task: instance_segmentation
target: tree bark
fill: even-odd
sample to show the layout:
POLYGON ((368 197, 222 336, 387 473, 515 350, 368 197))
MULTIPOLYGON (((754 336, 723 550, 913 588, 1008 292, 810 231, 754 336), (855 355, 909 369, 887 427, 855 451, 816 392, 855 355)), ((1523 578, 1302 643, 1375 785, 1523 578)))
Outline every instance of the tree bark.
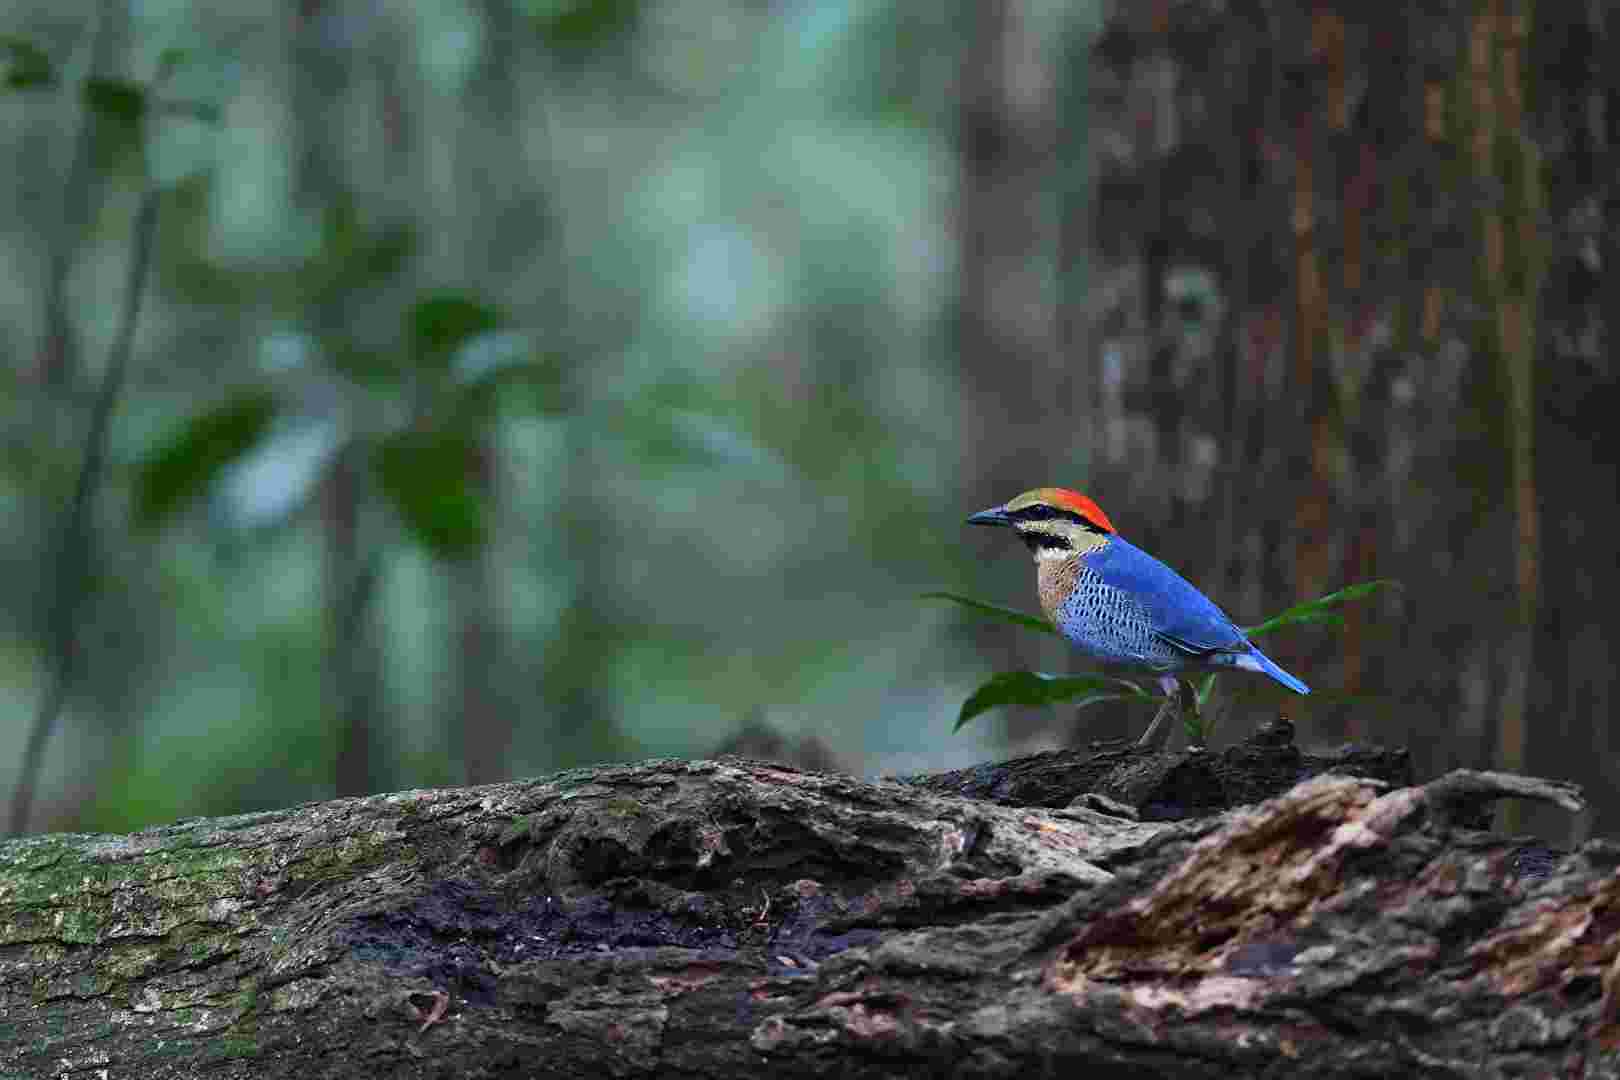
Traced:
MULTIPOLYGON (((477 788, 403 792, 219 819, 195 819, 127 836, 45 835, 0 843, 0 1076, 225 1077, 1078 1075, 1273 1076, 1614 1075, 1619 1072, 1620 847, 1595 841, 1564 857, 1465 827, 1507 794, 1580 806, 1569 786, 1489 773, 1454 773, 1419 788, 1326 772, 1260 804, 1181 822, 1141 821, 1144 787, 1114 783, 1115 798, 1075 791, 1070 807, 1036 808, 990 765, 977 774, 979 797, 963 797, 964 775, 873 783, 739 759, 611 766, 477 788)), ((1124 768, 1216 756, 1112 751, 1124 768)), ((1287 750, 1275 729, 1219 758, 1287 750)), ((1008 762, 1026 779, 1042 765, 1008 762)))

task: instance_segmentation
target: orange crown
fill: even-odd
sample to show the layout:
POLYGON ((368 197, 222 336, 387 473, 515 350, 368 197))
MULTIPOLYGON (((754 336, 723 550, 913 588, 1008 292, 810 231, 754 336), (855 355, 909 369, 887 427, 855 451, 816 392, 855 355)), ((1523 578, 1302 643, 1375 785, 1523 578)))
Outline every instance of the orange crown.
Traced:
POLYGON ((1050 504, 1070 511, 1077 514, 1094 525, 1112 533, 1118 533, 1107 516, 1096 502, 1087 496, 1066 488, 1050 487, 1038 489, 1031 494, 1050 504))

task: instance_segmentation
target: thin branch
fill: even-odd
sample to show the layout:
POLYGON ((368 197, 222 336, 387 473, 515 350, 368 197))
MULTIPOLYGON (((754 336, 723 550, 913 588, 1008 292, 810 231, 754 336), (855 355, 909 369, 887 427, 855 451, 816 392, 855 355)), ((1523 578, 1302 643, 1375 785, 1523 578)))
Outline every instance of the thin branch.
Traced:
MULTIPOLYGON (((80 86, 72 80, 63 80, 63 93, 79 117, 71 158, 63 178, 61 212, 50 257, 43 303, 44 339, 36 367, 44 385, 54 391, 71 386, 77 374, 76 358, 68 314, 67 281, 84 233, 94 177, 93 158, 97 120, 94 108, 86 102, 75 100, 80 86)), ((90 73, 106 69, 114 39, 106 12, 99 17, 91 52, 90 73)))
POLYGON ((142 298, 154 248, 160 193, 151 186, 143 194, 135 220, 132 255, 125 286, 121 321, 91 414, 84 458, 71 500, 62 516, 55 553, 52 607, 48 636, 50 681, 30 731, 11 805, 9 831, 14 835, 24 832, 30 815, 45 750, 78 675, 77 624, 90 593, 92 524, 91 509, 105 471, 110 423, 127 376, 142 298))

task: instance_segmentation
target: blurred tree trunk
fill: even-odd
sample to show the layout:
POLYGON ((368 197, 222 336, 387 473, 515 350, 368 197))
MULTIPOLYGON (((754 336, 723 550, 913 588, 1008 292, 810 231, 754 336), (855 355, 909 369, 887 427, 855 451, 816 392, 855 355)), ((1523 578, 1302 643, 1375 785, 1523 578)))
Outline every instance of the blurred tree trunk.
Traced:
MULTIPOLYGON (((324 690, 337 741, 335 784, 339 794, 360 794, 382 788, 390 763, 380 755, 378 723, 384 701, 381 647, 375 632, 373 605, 381 555, 376 537, 367 529, 368 467, 359 445, 350 445, 334 458, 322 487, 320 507, 325 559, 323 599, 326 631, 324 690)), ((344 184, 342 111, 330 107, 342 98, 363 54, 359 46, 375 27, 376 14, 345 16, 319 4, 304 4, 290 25, 282 74, 294 124, 291 135, 297 205, 309 217, 329 222, 353 204, 353 195, 344 184)), ((350 343, 356 299, 338 275, 340 266, 322 266, 335 280, 313 295, 305 314, 328 362, 350 343)), ((322 255, 335 264, 343 256, 328 250, 322 255)))
MULTIPOLYGON (((1478 186, 1501 185, 1500 196, 1483 204, 1479 213, 1482 255, 1477 294, 1489 323, 1481 337, 1488 357, 1494 360, 1505 456, 1503 501, 1515 524, 1511 541, 1515 590, 1506 654, 1508 667, 1501 693, 1495 759, 1504 770, 1521 771, 1526 764, 1527 712, 1534 629, 1539 602, 1540 548, 1539 510, 1533 463, 1533 385, 1534 317, 1545 265, 1539 218, 1544 200, 1540 156, 1523 127, 1528 16, 1500 0, 1481 0, 1469 26, 1469 92, 1472 99, 1473 130, 1469 150, 1478 186)), ((1505 806, 1503 826, 1512 832, 1520 826, 1519 807, 1505 806)))
MULTIPOLYGON (((430 183, 424 195, 439 215, 438 235, 448 268, 459 267, 465 280, 503 280, 510 270, 514 241, 530 236, 532 220, 522 229, 501 229, 518 206, 528 206, 527 189, 486 168, 487 160, 523 161, 526 156, 516 77, 524 59, 522 26, 514 6, 504 0, 485 0, 475 6, 485 34, 480 63, 453 94, 445 95, 443 117, 431 126, 437 140, 447 144, 444 163, 453 172, 443 183, 430 183), (475 125, 460 122, 468 113, 480 119, 475 125), (481 223, 485 229, 473 233, 467 222, 481 223)), ((445 719, 451 725, 448 742, 459 747, 467 783, 484 783, 509 776, 518 709, 507 690, 512 675, 507 628, 501 617, 499 551, 487 544, 449 572, 456 655, 456 703, 445 719)), ((468 483, 480 490, 492 522, 499 519, 504 498, 497 436, 486 428, 479 432, 468 468, 468 483)))
POLYGON ((1371 694, 1389 703, 1337 717, 1326 693, 1295 703, 1310 736, 1379 735, 1410 738, 1423 773, 1484 760, 1572 775, 1615 791, 1607 718, 1613 711, 1615 607, 1587 599, 1614 591, 1614 558, 1595 538, 1614 534, 1613 480, 1612 434, 1580 428, 1615 391, 1603 313, 1614 242, 1604 208, 1615 203, 1616 76, 1599 61, 1613 27, 1607 7, 1480 0, 1461 9, 1325 5, 1117 4, 1094 48, 1094 316, 1099 342, 1099 458, 1136 492, 1136 506, 1161 508, 1143 540, 1231 606, 1242 621, 1374 573, 1400 579, 1407 589, 1350 615, 1343 635, 1321 636, 1302 674, 1320 690, 1371 694), (1173 284, 1197 270, 1213 277, 1213 331, 1189 335, 1173 284), (1227 484, 1204 491, 1193 446, 1213 443, 1227 484), (1601 751, 1553 762, 1565 745, 1601 751), (1457 717, 1447 731, 1431 728, 1435 712, 1457 717))
POLYGON ((623 751, 609 693, 614 667, 634 621, 620 613, 623 601, 611 563, 614 534, 599 503, 599 436, 590 423, 576 419, 569 423, 567 439, 569 459, 560 504, 552 525, 562 532, 561 546, 572 572, 571 596, 540 670, 547 709, 544 759, 564 768, 610 757, 623 751))
POLYGON ((1056 176, 1056 51, 1042 39, 1046 26, 1035 4, 1012 0, 965 5, 971 21, 963 41, 957 138, 960 182, 957 216, 960 258, 957 328, 964 386, 962 442, 972 477, 1004 498, 1044 480, 1072 458, 1071 434, 1083 419, 1072 414, 1076 403, 1063 393, 1068 373, 1060 355, 1054 271, 1057 257, 1056 176))
POLYGON ((380 648, 372 621, 378 557, 362 536, 363 462, 357 461, 358 447, 348 447, 333 460, 324 478, 321 493, 321 520, 324 532, 326 631, 325 695, 329 714, 337 730, 335 785, 340 794, 364 794, 381 788, 384 767, 378 759, 377 717, 382 705, 380 648))
MULTIPOLYGON (((93 158, 97 127, 114 121, 101 117, 75 93, 79 84, 64 79, 60 109, 75 120, 70 156, 66 161, 60 191, 60 212, 49 252, 45 286, 42 296, 44 334, 36 364, 36 375, 41 385, 66 402, 71 397, 66 393, 82 375, 80 357, 69 308, 68 280, 91 224, 91 211, 101 184, 93 158)), ((118 62, 128 45, 129 11, 125 0, 103 0, 95 6, 95 27, 89 69, 92 77, 107 78, 118 77, 118 62)), ((39 414, 48 419, 54 418, 52 410, 39 414)))
MULTIPOLYGON (((87 456, 103 458, 107 416, 97 416, 117 401, 101 402, 94 388, 94 367, 86 366, 71 306, 69 284, 92 229, 103 182, 95 161, 98 134, 115 122, 89 106, 76 79, 63 79, 52 107, 70 136, 51 136, 43 147, 61 170, 51 193, 60 200, 43 231, 46 267, 39 297, 41 334, 31 372, 19 372, 14 387, 33 399, 17 416, 22 417, 20 444, 38 448, 22 458, 32 464, 22 471, 30 504, 13 509, 14 518, 33 523, 39 548, 28 561, 47 570, 18 583, 30 601, 28 624, 42 660, 39 699, 24 739, 11 801, 9 830, 21 833, 33 813, 39 777, 70 702, 94 707, 97 694, 83 694, 96 675, 84 654, 96 616, 97 584, 104 579, 100 515, 96 512, 103 476, 86 476, 87 456)), ((129 43, 129 8, 123 0, 101 0, 91 9, 94 29, 86 75, 91 78, 117 78, 129 43)), ((103 746, 91 744, 85 768, 69 770, 69 780, 83 797, 104 773, 103 746)), ((98 711, 99 737, 128 725, 121 700, 112 711, 98 711)))
MULTIPOLYGON (((507 667, 504 662, 506 637, 495 593, 497 574, 494 549, 488 543, 449 569, 456 669, 457 704, 446 718, 451 727, 448 741, 459 748, 467 783, 483 783, 510 776, 509 757, 518 709, 503 693, 507 667)), ((492 518, 498 513, 497 469, 491 440, 486 436, 475 443, 468 466, 468 485, 478 488, 492 518)))
POLYGON ((1620 378, 1609 321, 1620 309, 1620 131, 1620 67, 1612 57, 1620 16, 1611 4, 1537 5, 1529 25, 1524 80, 1534 89, 1526 104, 1527 121, 1537 137, 1532 151, 1541 154, 1542 202, 1533 222, 1546 268, 1544 286, 1536 297, 1532 324, 1535 383, 1531 397, 1535 427, 1533 477, 1542 522, 1539 591, 1531 653, 1527 762, 1588 784, 1598 797, 1599 813, 1620 814, 1620 744, 1613 718, 1620 713, 1615 657, 1620 651, 1620 563, 1613 556, 1613 538, 1620 529, 1613 493, 1620 488, 1620 378))
MULTIPOLYGON (((1058 313, 1060 258, 1077 246, 1061 225, 1058 112, 1060 43, 1050 40, 1053 28, 1069 29, 1044 6, 1024 0, 990 3, 964 2, 956 118, 958 289, 954 328, 959 361, 961 489, 985 505, 1045 484, 1081 484, 1076 471, 1085 463, 1086 394, 1065 357, 1058 313)), ((976 630, 988 641, 1012 641, 1003 629, 984 624, 976 630)), ((1027 589, 1027 579, 1008 562, 998 570, 1027 589)), ((1061 644, 1045 643, 1049 656, 1060 656, 1061 644)))

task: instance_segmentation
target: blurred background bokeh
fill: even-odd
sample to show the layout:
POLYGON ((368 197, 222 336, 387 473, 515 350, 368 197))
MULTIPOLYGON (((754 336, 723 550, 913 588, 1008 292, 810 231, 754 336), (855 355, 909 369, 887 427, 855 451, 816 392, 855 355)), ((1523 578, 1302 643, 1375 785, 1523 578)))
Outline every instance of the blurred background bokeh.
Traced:
MULTIPOLYGON (((112 830, 344 794, 485 781, 610 760, 742 749, 878 776, 1139 732, 1150 708, 1002 710, 951 733, 962 699, 998 669, 1081 670, 1062 645, 918 597, 941 588, 1033 610, 1032 572, 1021 548, 962 519, 1029 487, 1057 483, 1088 491, 1122 529, 1249 623, 1353 581, 1392 577, 1404 585, 1348 608, 1344 625, 1289 630, 1265 649, 1320 691, 1306 700, 1228 679, 1215 744, 1240 738, 1283 703, 1305 742, 1408 745, 1419 777, 1460 766, 1522 769, 1586 784, 1606 832, 1620 811, 1613 645, 1620 634, 1615 546, 1620 383, 1607 334, 1620 199, 1620 66, 1606 61, 1617 5, 1490 0, 1410 6, 1252 0, 445 0, 210 4, 191 0, 10 0, 0 22, 0 355, 5 397, 0 552, 0 791, 37 772, 26 828, 112 830)), ((1568 823, 1532 815, 1523 823, 1563 840, 1568 823)))

